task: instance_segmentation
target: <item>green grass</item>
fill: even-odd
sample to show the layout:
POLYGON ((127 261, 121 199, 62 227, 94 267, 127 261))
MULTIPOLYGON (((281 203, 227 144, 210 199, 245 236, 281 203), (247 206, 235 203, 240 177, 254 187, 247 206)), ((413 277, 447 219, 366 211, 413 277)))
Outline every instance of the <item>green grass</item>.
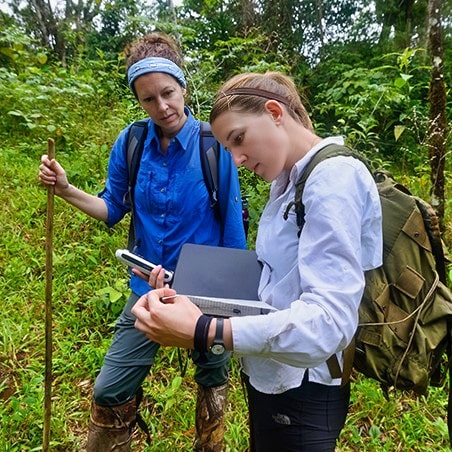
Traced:
MULTIPOLYGON (((0 326, 0 452, 40 450, 42 444, 45 346, 45 250, 46 192, 37 183, 37 166, 44 145, 4 148, 0 152, 0 201, 2 208, 0 262, 0 296, 3 316, 0 326)), ((73 209, 59 199, 55 199, 53 277, 53 371, 51 437, 53 451, 80 451, 85 444, 90 400, 93 383, 111 339, 114 323, 128 295, 126 269, 114 259, 114 251, 126 243, 127 223, 110 230, 73 209)), ((445 419, 447 396, 446 388, 432 388, 427 398, 414 399, 404 394, 392 393, 387 401, 375 381, 355 375, 352 388, 352 406, 338 447, 338 451, 403 451, 448 450, 445 419)), ((190 451, 194 432, 194 413, 196 389, 192 378, 193 366, 189 361, 187 375, 181 380, 176 350, 171 348, 162 348, 152 372, 144 384, 145 397, 142 408, 143 415, 152 431, 153 446, 146 447, 143 433, 137 430, 134 451, 190 451)), ((245 451, 247 446, 247 413, 239 376, 238 361, 234 358, 231 364, 230 392, 227 413, 226 451, 245 451)), ((65 165, 86 171, 72 171, 79 184, 95 194, 103 183, 100 169, 106 166, 107 153, 89 151, 70 157, 62 155, 65 165), (95 175, 90 174, 87 168, 93 168, 95 175)))

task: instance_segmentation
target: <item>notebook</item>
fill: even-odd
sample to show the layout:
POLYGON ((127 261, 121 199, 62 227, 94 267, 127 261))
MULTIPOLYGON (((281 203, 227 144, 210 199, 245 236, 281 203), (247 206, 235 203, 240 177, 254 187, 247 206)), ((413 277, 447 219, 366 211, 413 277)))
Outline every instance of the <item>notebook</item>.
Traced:
POLYGON ((204 314, 225 317, 266 314, 277 309, 258 299, 258 287, 262 268, 257 258, 255 251, 239 249, 192 244, 187 243, 182 247, 175 270, 172 286, 179 294, 187 295, 201 310, 204 314))

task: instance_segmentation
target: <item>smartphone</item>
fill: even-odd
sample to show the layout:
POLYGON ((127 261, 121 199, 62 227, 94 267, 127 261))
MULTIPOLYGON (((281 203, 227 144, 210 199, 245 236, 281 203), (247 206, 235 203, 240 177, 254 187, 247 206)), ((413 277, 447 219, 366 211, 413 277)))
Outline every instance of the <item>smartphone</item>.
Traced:
MULTIPOLYGON (((150 275, 150 273, 157 265, 148 261, 141 257, 133 253, 126 249, 118 249, 115 254, 118 259, 123 263, 129 267, 136 268, 146 275, 150 275)), ((169 271, 165 270, 164 282, 169 283, 172 281, 174 272, 169 271)))

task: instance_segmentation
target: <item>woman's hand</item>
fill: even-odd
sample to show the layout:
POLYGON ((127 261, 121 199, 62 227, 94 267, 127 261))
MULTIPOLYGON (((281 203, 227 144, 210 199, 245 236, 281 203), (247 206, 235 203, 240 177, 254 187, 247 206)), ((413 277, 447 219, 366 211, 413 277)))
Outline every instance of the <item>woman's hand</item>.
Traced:
POLYGON ((149 284, 151 288, 158 289, 165 287, 167 285, 164 281, 165 275, 165 269, 161 265, 157 265, 151 272, 149 276, 148 276, 139 270, 135 268, 132 269, 133 274, 134 274, 142 279, 146 280, 149 284))
POLYGON ((41 157, 41 164, 39 167, 39 173, 38 177, 42 184, 48 187, 51 186, 55 186, 55 195, 61 196, 63 192, 69 188, 69 183, 67 178, 66 173, 62 166, 54 159, 50 160, 46 154, 41 157))
POLYGON ((108 222, 108 208, 105 200, 95 195, 88 194, 69 183, 64 168, 54 159, 50 160, 46 154, 41 157, 41 164, 39 167, 39 173, 38 177, 42 184, 48 187, 54 186, 54 193, 88 215, 96 219, 104 222, 108 222))
POLYGON ((188 297, 181 295, 176 295, 175 290, 166 287, 150 291, 139 299, 132 309, 132 313, 136 318, 135 327, 142 332, 151 340, 165 346, 175 346, 184 348, 193 349, 194 343, 193 341, 196 324, 198 319, 202 314, 198 307, 190 301, 188 297), (173 297, 162 301, 161 297, 173 297))

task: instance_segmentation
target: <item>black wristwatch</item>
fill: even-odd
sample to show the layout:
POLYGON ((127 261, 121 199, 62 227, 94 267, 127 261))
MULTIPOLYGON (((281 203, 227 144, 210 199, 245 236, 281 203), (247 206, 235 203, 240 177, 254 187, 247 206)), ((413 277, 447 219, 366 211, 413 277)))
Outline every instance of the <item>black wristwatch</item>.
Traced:
POLYGON ((216 329, 216 331, 213 343, 210 349, 211 352, 216 355, 220 355, 224 353, 225 351, 225 347, 223 337, 223 333, 224 319, 222 318, 217 318, 216 329))

